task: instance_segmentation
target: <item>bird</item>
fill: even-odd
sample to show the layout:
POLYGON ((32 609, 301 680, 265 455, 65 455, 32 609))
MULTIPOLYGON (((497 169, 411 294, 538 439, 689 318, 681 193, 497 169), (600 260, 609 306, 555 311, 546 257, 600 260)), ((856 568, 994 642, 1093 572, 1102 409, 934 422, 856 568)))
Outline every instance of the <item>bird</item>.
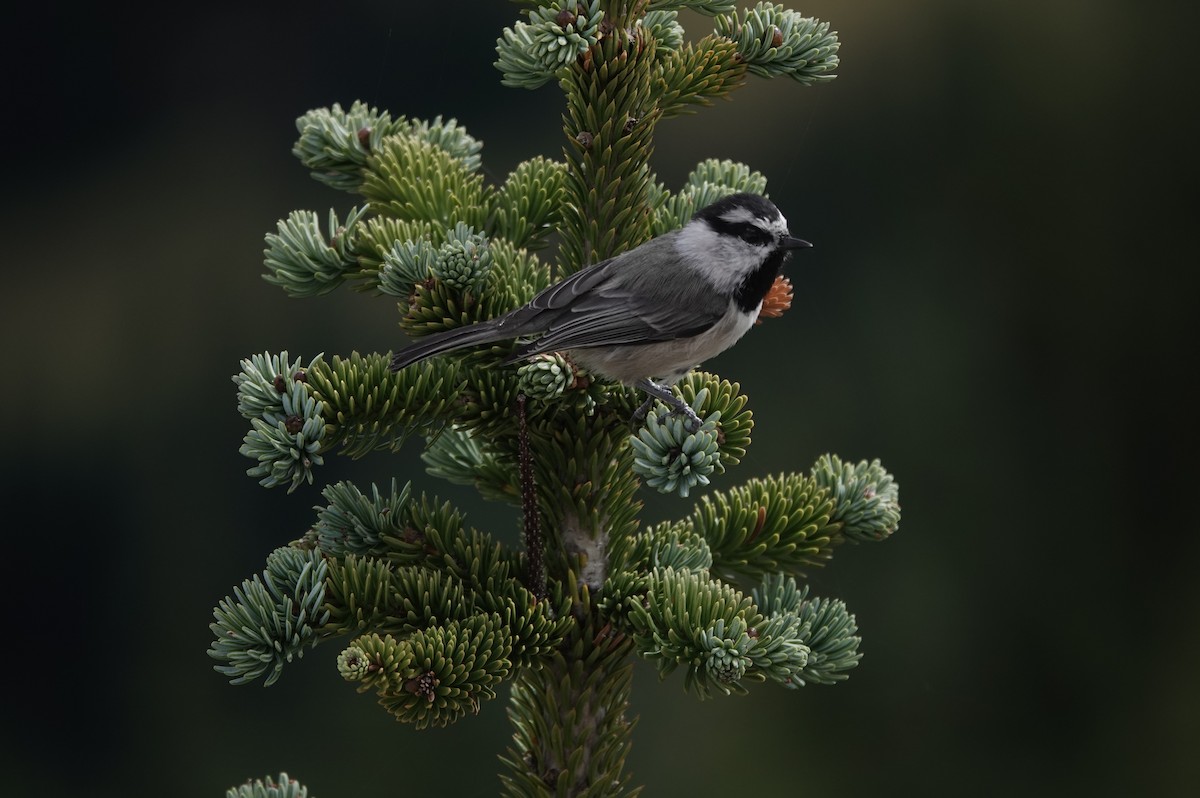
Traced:
POLYGON ((395 372, 425 359, 464 348, 511 339, 524 339, 502 363, 512 364, 541 353, 562 352, 589 372, 643 391, 648 397, 633 418, 635 423, 643 419, 656 398, 686 418, 687 431, 694 432, 702 425, 694 410, 669 388, 700 363, 721 353, 738 341, 756 321, 765 297, 792 252, 813 246, 808 241, 791 236, 786 218, 770 200, 757 194, 741 192, 724 197, 698 210, 684 226, 655 237, 626 252, 584 268, 539 292, 529 303, 493 319, 428 335, 394 355, 389 368, 395 372))

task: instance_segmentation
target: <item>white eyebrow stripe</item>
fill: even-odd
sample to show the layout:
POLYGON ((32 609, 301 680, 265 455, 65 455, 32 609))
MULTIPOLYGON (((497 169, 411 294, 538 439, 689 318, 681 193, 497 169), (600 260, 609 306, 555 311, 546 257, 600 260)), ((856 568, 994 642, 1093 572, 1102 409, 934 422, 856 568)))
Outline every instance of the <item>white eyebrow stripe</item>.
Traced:
POLYGON ((722 220, 731 224, 746 223, 753 223, 757 224, 761 222, 749 209, 741 207, 735 207, 724 213, 720 216, 722 220))
POLYGON ((786 219, 780 214, 771 219, 765 219, 756 215, 747 208, 737 207, 722 214, 719 218, 730 224, 749 223, 777 236, 787 235, 789 231, 786 219))

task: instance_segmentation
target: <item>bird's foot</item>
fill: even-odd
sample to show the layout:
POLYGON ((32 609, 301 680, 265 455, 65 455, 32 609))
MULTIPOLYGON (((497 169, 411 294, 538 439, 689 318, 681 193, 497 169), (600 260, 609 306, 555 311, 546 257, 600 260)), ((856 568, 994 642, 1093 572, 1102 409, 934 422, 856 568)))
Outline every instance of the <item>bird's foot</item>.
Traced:
POLYGON ((681 402, 679 406, 675 408, 671 411, 671 415, 683 415, 686 419, 684 424, 686 431, 690 434, 694 434, 699 431, 704 423, 691 407, 681 402))
POLYGON ((636 409, 631 419, 631 424, 635 427, 639 426, 644 422, 649 411, 653 406, 656 400, 656 396, 648 396, 644 402, 636 409))
POLYGON ((633 415, 632 422, 634 426, 640 425, 645 419, 655 400, 660 400, 671 408, 670 415, 681 415, 685 417, 685 429, 690 434, 696 433, 701 427, 703 422, 693 409, 672 391, 666 387, 647 379, 639 382, 635 386, 648 394, 647 398, 638 408, 633 415))

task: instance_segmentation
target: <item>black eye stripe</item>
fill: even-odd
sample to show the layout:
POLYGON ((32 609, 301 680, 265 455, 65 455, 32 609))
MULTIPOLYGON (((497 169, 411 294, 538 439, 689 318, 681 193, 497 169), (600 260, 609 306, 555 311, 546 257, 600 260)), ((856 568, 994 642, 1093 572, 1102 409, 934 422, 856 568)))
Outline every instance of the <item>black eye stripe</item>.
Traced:
POLYGON ((747 222, 738 222, 734 223, 718 218, 710 222, 714 230, 720 234, 734 236, 758 246, 765 246, 774 243, 777 239, 775 235, 754 224, 747 222))

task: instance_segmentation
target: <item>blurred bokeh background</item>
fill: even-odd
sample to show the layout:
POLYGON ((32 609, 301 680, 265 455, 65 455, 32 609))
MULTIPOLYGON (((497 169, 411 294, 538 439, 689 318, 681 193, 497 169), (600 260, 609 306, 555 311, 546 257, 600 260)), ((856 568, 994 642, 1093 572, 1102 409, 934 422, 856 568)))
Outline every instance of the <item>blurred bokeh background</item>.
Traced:
MULTIPOLYGON (((842 38, 840 79, 820 87, 753 80, 730 101, 660 125, 656 170, 671 187, 702 157, 736 158, 763 172, 796 233, 817 243, 793 263, 796 304, 710 367, 743 385, 757 417, 756 439, 745 462, 715 485, 808 465, 826 450, 853 459, 879 457, 899 479, 904 513, 899 533, 882 545, 846 547, 811 581, 817 594, 841 597, 858 616, 866 657, 847 683, 698 703, 639 665, 633 771, 650 795, 1192 795, 1200 775, 1200 656, 1195 475, 1195 250, 1190 210, 1198 174, 1181 22, 1127 2, 810 1, 794 8, 830 21, 842 38)), ((11 25, 5 48, 4 286, 0 306, 5 357, 3 490, 10 583, 0 781, 6 794, 217 796, 248 777, 288 770, 318 795, 492 795, 507 735, 503 696, 452 728, 421 733, 400 725, 336 676, 334 643, 312 651, 271 688, 227 686, 206 655, 212 605, 312 522, 321 486, 267 492, 246 476, 231 376, 249 353, 384 351, 402 344, 392 302, 348 292, 297 302, 260 280, 262 237, 293 208, 348 210, 354 199, 318 185, 291 156, 295 118, 310 108, 361 99, 397 114, 454 116, 484 142, 485 170, 496 181, 527 156, 561 152, 558 89, 505 90, 492 66, 494 41, 517 7, 493 3, 199 4, 139 11, 39 3, 11 25)), ((328 460, 319 478, 386 481, 392 474, 461 502, 477 525, 511 535, 513 514, 425 475, 411 444, 400 455, 328 460)), ((692 502, 646 496, 648 520, 683 515, 692 502)), ((692 17, 684 25, 697 38, 709 23, 692 17)))

